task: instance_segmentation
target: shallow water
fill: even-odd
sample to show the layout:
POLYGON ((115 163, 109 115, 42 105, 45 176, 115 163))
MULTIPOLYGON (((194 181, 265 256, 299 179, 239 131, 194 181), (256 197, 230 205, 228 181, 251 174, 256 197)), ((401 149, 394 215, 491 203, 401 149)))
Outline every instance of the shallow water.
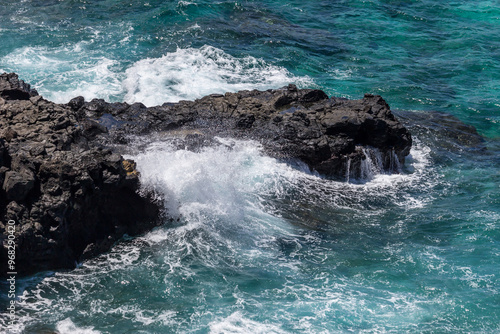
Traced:
MULTIPOLYGON (((14 71, 37 88, 42 96, 63 103, 77 95, 153 105, 228 91, 275 88, 291 83, 324 90, 330 95, 361 99, 364 93, 381 94, 414 134, 415 144, 401 174, 375 174, 368 179, 339 182, 323 179, 297 163, 280 161, 264 156, 257 142, 220 138, 220 144, 195 152, 175 149, 167 138, 148 140, 127 153, 139 164, 143 186, 154 188, 166 199, 168 212, 177 219, 140 237, 121 241, 111 251, 66 272, 42 273, 18 281, 19 315, 18 329, 25 333, 56 332, 63 333, 291 333, 370 332, 415 333, 500 332, 500 158, 500 39, 500 12, 494 1, 241 1, 5 1, 0 9, 0 71, 14 71), (429 117, 431 111, 446 112, 477 128, 486 141, 478 143, 455 128, 456 124, 429 117)), ((5 326, 5 317, 0 314, 0 326, 5 326)))

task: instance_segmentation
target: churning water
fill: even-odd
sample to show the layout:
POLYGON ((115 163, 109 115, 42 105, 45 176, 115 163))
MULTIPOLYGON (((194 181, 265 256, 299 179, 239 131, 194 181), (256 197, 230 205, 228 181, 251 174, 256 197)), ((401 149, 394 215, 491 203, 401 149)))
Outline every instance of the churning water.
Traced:
MULTIPOLYGON (((3 1, 0 10, 0 71, 15 71, 47 98, 63 103, 77 95, 153 105, 228 91, 275 88, 291 83, 325 90, 328 94, 360 99, 364 93, 381 94, 405 121, 415 138, 415 144, 404 166, 394 166, 400 173, 380 174, 376 151, 366 149, 362 176, 345 175, 348 182, 328 181, 296 162, 281 161, 264 156, 258 142, 219 138, 218 143, 195 152, 177 148, 169 138, 144 138, 128 153, 138 164, 144 189, 155 189, 173 219, 143 236, 121 240, 107 253, 80 264, 77 270, 43 273, 18 280, 18 329, 25 333, 383 333, 500 333, 500 80, 500 11, 495 1, 226 1, 141 1, 103 0, 45 1, 3 1), (475 127, 486 139, 480 146, 470 145, 465 134, 448 123, 424 121, 432 110, 449 113, 475 127)), ((6 326, 4 315, 0 315, 0 329, 6 326)))

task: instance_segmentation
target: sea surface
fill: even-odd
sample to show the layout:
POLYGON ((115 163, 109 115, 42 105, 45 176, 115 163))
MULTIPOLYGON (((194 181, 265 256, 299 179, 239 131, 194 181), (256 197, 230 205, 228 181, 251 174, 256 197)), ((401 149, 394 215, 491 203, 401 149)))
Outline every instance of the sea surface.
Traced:
MULTIPOLYGON (((369 173, 364 180, 329 181, 301 165, 265 157, 258 142, 220 137, 219 144, 194 152, 176 149, 169 138, 139 138, 126 155, 138 163, 144 188, 154 189, 166 202, 166 208, 174 220, 144 235, 121 240, 107 253, 82 263, 75 270, 43 273, 17 280, 18 322, 8 329, 5 314, 0 315, 0 332, 10 333, 500 333, 500 6, 498 1, 390 0, 243 1, 5 0, 0 2, 0 72, 15 72, 46 98, 64 104, 77 95, 111 101, 141 102, 150 106, 234 90, 279 88, 292 82, 303 88, 322 88, 328 95, 359 99, 366 93, 381 94, 414 135, 414 145, 401 174, 369 173), (482 140, 463 124, 476 128, 482 140)), ((7 301, 2 282, 1 305, 7 301)))

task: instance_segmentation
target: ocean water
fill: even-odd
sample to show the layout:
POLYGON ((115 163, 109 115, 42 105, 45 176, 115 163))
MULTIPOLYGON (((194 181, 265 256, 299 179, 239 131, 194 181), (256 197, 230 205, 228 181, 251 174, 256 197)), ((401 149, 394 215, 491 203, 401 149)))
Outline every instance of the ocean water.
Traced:
MULTIPOLYGON (((16 72, 46 98, 63 103, 78 95, 112 101, 141 102, 149 106, 235 90, 278 88, 292 82, 303 88, 322 88, 327 94, 358 99, 368 92, 382 95, 413 133, 415 144, 400 174, 387 175, 368 170, 365 179, 340 182, 325 179, 296 162, 286 163, 265 156, 257 142, 219 137, 219 143, 196 152, 176 149, 169 137, 139 138, 126 155, 138 163, 144 188, 153 189, 166 201, 166 209, 175 220, 137 238, 125 238, 105 254, 79 264, 76 270, 42 273, 17 280, 18 321, 15 327, 7 327, 5 314, 0 314, 0 332, 44 333, 500 333, 500 8, 497 1, 363 0, 301 1, 223 1, 26 0, 0 2, 0 72, 16 72), (448 117, 435 117, 443 112, 477 129, 484 139, 481 144, 448 117)), ((6 301, 2 283, 1 306, 6 301)))

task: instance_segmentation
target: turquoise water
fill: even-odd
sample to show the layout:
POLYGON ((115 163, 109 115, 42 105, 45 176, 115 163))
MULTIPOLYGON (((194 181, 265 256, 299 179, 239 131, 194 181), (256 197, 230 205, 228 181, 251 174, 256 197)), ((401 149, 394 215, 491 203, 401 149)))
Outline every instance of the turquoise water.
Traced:
MULTIPOLYGON (((381 94, 414 133, 415 143, 402 175, 377 175, 363 182, 334 182, 264 156, 256 142, 221 139, 223 143, 196 153, 174 149, 167 138, 150 138, 148 143, 139 143, 127 154, 138 162, 144 187, 151 187, 168 200, 167 210, 179 220, 137 238, 122 240, 111 251, 68 272, 43 273, 18 281, 19 323, 15 329, 25 333, 175 333, 179 332, 212 333, 500 333, 500 10, 496 1, 175 1, 47 0, 43 1, 3 1, 0 10, 0 71, 16 72, 47 98, 63 103, 78 95, 154 105, 218 92, 275 88, 294 82, 300 86, 320 88, 333 95, 359 99, 365 93, 381 94), (484 150, 455 139, 449 124, 424 122, 433 110, 447 113, 474 127, 485 137, 484 150)), ((6 326, 5 318, 0 315, 0 326, 6 326)))

